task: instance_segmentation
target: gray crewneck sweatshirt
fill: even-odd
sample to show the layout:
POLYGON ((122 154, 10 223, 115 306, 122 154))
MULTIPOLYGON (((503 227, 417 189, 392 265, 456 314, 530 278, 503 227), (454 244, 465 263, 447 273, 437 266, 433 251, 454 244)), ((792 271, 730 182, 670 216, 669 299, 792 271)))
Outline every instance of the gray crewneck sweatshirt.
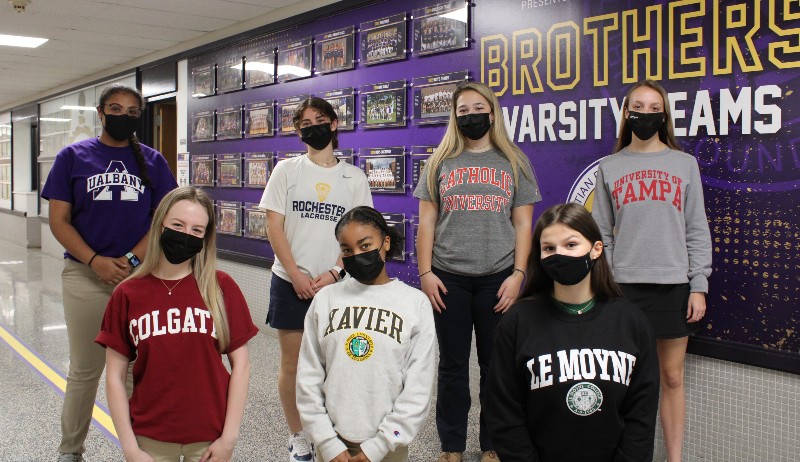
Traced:
POLYGON ((649 153, 631 152, 626 148, 601 160, 599 165, 592 214, 599 225, 613 270, 615 281, 622 283, 644 283, 677 284, 689 282, 691 292, 708 292, 707 278, 711 274, 712 250, 709 227, 705 211, 702 185, 697 160, 688 154, 670 149, 649 153))

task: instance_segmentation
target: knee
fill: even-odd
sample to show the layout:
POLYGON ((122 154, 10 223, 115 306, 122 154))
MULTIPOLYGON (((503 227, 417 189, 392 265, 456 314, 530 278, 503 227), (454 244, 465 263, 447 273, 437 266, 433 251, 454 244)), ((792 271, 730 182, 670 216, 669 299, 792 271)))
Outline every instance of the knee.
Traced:
POLYGON ((661 370, 661 385, 663 389, 671 390, 680 389, 684 387, 684 375, 683 370, 661 370))

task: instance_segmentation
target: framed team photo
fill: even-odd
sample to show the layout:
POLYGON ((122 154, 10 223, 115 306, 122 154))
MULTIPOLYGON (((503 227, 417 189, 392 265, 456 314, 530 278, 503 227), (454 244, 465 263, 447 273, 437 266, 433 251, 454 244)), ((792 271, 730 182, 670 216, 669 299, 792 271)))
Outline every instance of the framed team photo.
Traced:
POLYGON ((217 211, 217 232, 221 234, 236 235, 241 235, 241 202, 221 201, 216 201, 217 211))
POLYGON ((274 136, 274 100, 250 103, 245 106, 244 114, 244 137, 247 138, 274 136))
POLYGON ((354 113, 355 101, 354 90, 352 87, 343 89, 324 92, 318 96, 329 102, 338 116, 338 126, 337 130, 344 131, 355 130, 355 120, 354 113))
POLYGON ((214 186, 214 154, 205 154, 203 155, 190 155, 190 180, 192 185, 197 186, 214 186))
POLYGON ((433 5, 413 11, 413 56, 421 56, 439 53, 453 50, 466 48, 468 44, 469 3, 463 0, 455 0, 433 5))
POLYGON ((244 73, 243 58, 240 56, 232 56, 225 59, 218 70, 219 74, 219 92, 224 93, 241 90, 243 87, 243 78, 244 73))
POLYGON ((294 111, 300 104, 308 98, 308 95, 299 95, 296 96, 285 98, 278 103, 278 114, 280 118, 278 128, 280 135, 294 135, 296 131, 293 123, 294 111))
POLYGON ((406 116, 405 111, 406 103, 405 99, 406 87, 406 81, 395 81, 369 85, 362 85, 361 89, 362 111, 361 116, 365 128, 379 128, 406 125, 406 116))
POLYGON ((417 185, 422 177, 422 173, 428 160, 435 150, 437 146, 411 146, 411 164, 412 188, 416 188, 417 185))
POLYGON ((308 37, 282 46, 278 48, 277 71, 277 78, 279 82, 283 82, 293 80, 310 77, 312 74, 312 63, 311 59, 312 47, 312 38, 308 37))
POLYGON ((215 65, 213 64, 196 67, 192 71, 192 97, 200 98, 216 94, 215 87, 215 65))
POLYGON ((406 44, 406 13, 361 23, 360 27, 361 47, 361 62, 366 66, 387 62, 405 59, 407 51, 406 44))
POLYGON ((259 208, 257 203, 244 203, 244 236, 251 239, 268 240, 267 229, 267 213, 259 208))
POLYGON ((273 152, 255 152, 253 153, 244 153, 244 186, 248 188, 264 188, 266 185, 273 166, 273 152))
POLYGON ((194 114, 192 118, 191 136, 192 142, 199 142, 214 141, 214 132, 215 128, 214 123, 214 111, 201 111, 194 114))
POLYGON ((253 88, 275 83, 275 49, 259 50, 245 57, 245 77, 247 88, 253 88))
POLYGON ((389 148, 364 148, 359 151, 359 166, 366 174, 371 191, 375 192, 390 193, 405 193, 405 157, 403 147, 391 147, 389 148))
POLYGON ((242 137, 242 110, 241 106, 232 106, 228 107, 217 109, 217 140, 237 139, 242 137))
POLYGON ((417 264, 416 247, 416 241, 418 233, 419 223, 419 215, 412 215, 411 223, 412 237, 412 245, 414 250, 411 253, 411 261, 415 264, 417 264))
POLYGON ((217 154, 217 175, 218 173, 217 184, 218 187, 241 187, 242 183, 242 162, 241 153, 237 153, 233 154, 217 154))
POLYGON ((342 161, 351 165, 354 165, 354 156, 353 149, 335 149, 333 153, 335 157, 342 161))
POLYGON ((315 37, 315 63, 314 72, 318 74, 322 74, 352 69, 354 68, 354 62, 355 28, 351 26, 342 29, 319 35, 315 37))
POLYGON ((426 124, 447 123, 452 105, 452 96, 459 84, 468 80, 468 71, 461 71, 444 74, 415 78, 412 85, 414 107, 413 122, 418 125, 426 124))
POLYGON ((396 255, 391 259, 405 262, 407 253, 406 250, 406 223, 405 214, 401 213, 382 213, 383 216, 388 226, 397 230, 403 245, 403 249, 400 255, 396 255))

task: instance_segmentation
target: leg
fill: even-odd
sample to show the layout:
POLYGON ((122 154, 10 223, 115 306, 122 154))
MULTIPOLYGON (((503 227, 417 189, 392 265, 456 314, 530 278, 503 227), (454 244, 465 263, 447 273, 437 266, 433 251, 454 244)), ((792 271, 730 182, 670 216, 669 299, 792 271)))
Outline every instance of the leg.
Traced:
POLYGON ((171 443, 163 442, 140 436, 135 436, 140 449, 148 454, 153 458, 154 462, 180 462, 181 458, 181 445, 176 443, 171 443))
POLYGON ((660 366, 661 397, 660 410, 660 418, 663 429, 668 462, 679 462, 681 459, 684 434, 686 413, 685 406, 686 402, 685 397, 684 372, 685 359, 688 337, 673 339, 657 339, 657 348, 660 366))
POLYGON ((60 453, 81 453, 85 452, 84 443, 91 421, 99 380, 105 365, 105 350, 93 342, 99 331, 106 305, 114 287, 99 281, 93 271, 84 265, 67 259, 62 274, 62 287, 65 318, 69 342, 69 353, 70 361, 61 419, 62 438, 59 448, 60 453))
POLYGON ((183 462, 198 462, 207 449, 208 449, 212 442, 199 442, 197 443, 187 444, 181 446, 181 452, 183 456, 183 462))
POLYGON ((472 314, 474 321, 476 341, 476 347, 480 372, 479 400, 481 404, 481 409, 479 423, 479 440, 481 452, 495 450, 489 436, 483 413, 484 385, 488 376, 493 344, 493 333, 503 314, 495 313, 493 309, 497 302, 496 295, 503 282, 512 272, 513 267, 498 273, 480 278, 477 283, 476 293, 472 305, 472 314))
POLYGON ((464 452, 466 445, 468 415, 471 404, 469 385, 469 360, 472 338, 471 300, 473 296, 469 278, 434 269, 435 274, 440 277, 449 293, 441 296, 447 308, 440 313, 434 312, 434 317, 439 347, 439 357, 436 410, 436 421, 442 452, 464 452))
POLYGON ((278 377, 278 387, 281 404, 289 429, 292 434, 296 433, 302 430, 302 425, 296 403, 296 378, 298 361, 303 332, 302 330, 289 330, 279 329, 278 333, 281 355, 281 362, 278 377))

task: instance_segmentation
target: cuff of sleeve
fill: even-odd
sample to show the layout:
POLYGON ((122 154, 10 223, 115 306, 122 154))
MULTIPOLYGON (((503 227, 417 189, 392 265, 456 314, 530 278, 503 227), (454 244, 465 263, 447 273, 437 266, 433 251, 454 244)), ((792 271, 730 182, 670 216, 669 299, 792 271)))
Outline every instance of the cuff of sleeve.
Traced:
POLYGON ((347 451, 347 446, 337 437, 335 437, 318 444, 317 448, 321 454, 324 461, 329 461, 333 459, 337 456, 344 451, 347 451))
POLYGON ((380 433, 375 437, 361 443, 360 448, 370 461, 381 461, 389 453, 392 448, 390 448, 388 442, 383 439, 380 433))
POLYGON ((122 355, 132 360, 135 358, 134 352, 132 350, 127 344, 116 337, 102 330, 95 339, 95 343, 105 348, 110 348, 116 351, 122 355))
POLYGON ((702 275, 697 275, 690 280, 690 292, 697 292, 708 293, 708 281, 706 277, 702 275))

